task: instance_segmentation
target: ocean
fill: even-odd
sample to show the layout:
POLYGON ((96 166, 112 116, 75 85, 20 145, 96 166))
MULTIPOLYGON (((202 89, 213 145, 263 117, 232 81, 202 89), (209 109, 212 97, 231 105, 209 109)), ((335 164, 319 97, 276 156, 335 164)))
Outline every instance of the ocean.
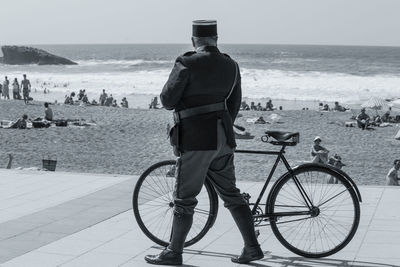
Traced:
MULTIPOLYGON (((400 98, 400 47, 319 46, 309 45, 246 45, 223 44, 219 45, 221 51, 228 54, 239 63, 242 77, 243 96, 254 99, 261 98, 268 98, 285 100, 336 101, 351 104, 361 103, 371 97, 392 98, 400 98)), ((86 89, 89 99, 97 98, 103 88, 116 97, 139 95, 158 95, 167 79, 176 57, 193 48, 188 44, 126 44, 116 45, 34 45, 57 55, 66 57, 77 62, 77 66, 41 66, 31 65, 15 66, 0 64, 0 77, 7 75, 11 80, 15 77, 22 78, 23 73, 27 74, 34 88, 39 91, 45 89, 65 93, 86 89)))

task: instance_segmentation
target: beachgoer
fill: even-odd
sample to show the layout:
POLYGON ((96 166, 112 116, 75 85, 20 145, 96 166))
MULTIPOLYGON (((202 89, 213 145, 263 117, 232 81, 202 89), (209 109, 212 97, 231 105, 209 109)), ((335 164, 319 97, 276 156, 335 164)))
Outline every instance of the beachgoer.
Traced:
MULTIPOLYGON (((327 164, 332 166, 338 169, 342 169, 343 166, 347 166, 346 165, 342 163, 341 158, 339 155, 335 154, 334 157, 330 157, 327 164)), ((338 184, 338 179, 333 176, 330 176, 329 174, 328 184, 338 184)))
POLYGON ((23 97, 25 104, 28 104, 29 102, 29 93, 31 89, 31 85, 29 80, 26 77, 28 76, 25 74, 23 74, 23 80, 21 82, 22 91, 23 93, 23 97))
POLYGON ((107 92, 106 94, 105 89, 103 89, 103 93, 100 95, 99 102, 101 106, 104 106, 106 101, 108 97, 107 92))
POLYGON ((324 106, 322 102, 320 102, 319 105, 318 109, 319 111, 323 111, 324 110, 324 106))
POLYGON ((158 104, 159 106, 158 99, 157 97, 154 97, 151 102, 149 106, 149 109, 158 109, 158 104))
POLYGON ((84 96, 82 98, 82 102, 86 104, 89 104, 89 102, 88 98, 86 94, 84 94, 84 96))
POLYGON ((128 106, 128 102, 126 98, 127 97, 123 97, 121 104, 121 107, 128 108, 129 104, 128 106))
POLYGON ((173 144, 178 145, 176 155, 180 155, 175 174, 177 185, 174 194, 174 213, 172 225, 172 232, 169 246, 158 255, 145 256, 146 261, 160 265, 181 265, 184 243, 192 225, 194 209, 197 203, 196 196, 203 186, 206 176, 216 185, 218 193, 231 213, 242 235, 245 246, 240 256, 231 259, 237 263, 245 263, 263 258, 264 256, 255 234, 253 217, 249 206, 236 186, 236 180, 234 170, 234 150, 236 146, 233 128, 233 123, 240 109, 241 97, 241 81, 237 63, 228 56, 220 52, 217 47, 216 21, 195 21, 193 27, 193 36, 192 40, 196 51, 186 53, 176 59, 175 64, 167 82, 164 87, 160 96, 162 103, 167 110, 176 109, 175 117, 180 117, 186 112, 192 111, 191 116, 179 120, 179 126, 175 125, 171 130, 173 144), (206 114, 194 108, 200 106, 208 109, 206 114), (175 138, 180 139, 177 143, 175 138))
POLYGON ((340 103, 336 101, 334 104, 335 104, 334 108, 332 109, 335 111, 344 112, 348 109, 344 107, 339 104, 340 103))
POLYGON ((13 89, 13 99, 21 99, 20 92, 20 86, 18 82, 17 78, 15 78, 13 84, 12 83, 13 89))
POLYGON ((49 121, 52 121, 53 119, 53 112, 51 108, 49 107, 49 103, 45 102, 47 103, 44 103, 45 111, 45 119, 49 121))
POLYGON ((250 109, 253 110, 257 110, 257 107, 256 107, 254 102, 251 102, 250 109))
POLYGON ((83 89, 84 90, 79 90, 78 99, 78 100, 82 100, 85 94, 85 90, 83 89))
POLYGON ((400 160, 396 159, 397 160, 394 160, 393 166, 389 171, 386 177, 386 185, 395 186, 399 186, 398 170, 400 169, 400 160))
POLYGON ((266 110, 269 111, 273 111, 275 109, 272 103, 272 102, 271 98, 266 104, 266 110))
POLYGON ((10 83, 7 76, 5 76, 5 79, 3 83, 2 96, 3 94, 4 99, 10 99, 9 94, 9 85, 10 83))
POLYGON ((250 110, 250 108, 248 104, 247 105, 246 101, 242 101, 241 106, 241 110, 250 110))
POLYGON ((104 105, 109 107, 110 106, 112 105, 114 99, 113 98, 112 94, 110 94, 110 96, 106 98, 106 100, 104 104, 104 105))
POLYGON ((118 107, 117 101, 115 98, 112 103, 112 107, 118 107))
POLYGON ((362 107, 361 112, 356 118, 357 123, 358 127, 364 130, 368 127, 370 120, 370 118, 368 114, 366 114, 366 109, 362 107))
POLYGON ((329 111, 330 109, 329 110, 329 106, 330 105, 326 104, 324 105, 322 110, 325 111, 329 111))
POLYGON ((312 146, 311 155, 313 157, 312 162, 315 163, 326 164, 328 160, 328 155, 329 151, 327 149, 320 145, 320 144, 322 141, 320 137, 318 136, 317 135, 314 139, 314 145, 312 146))
POLYGON ((28 117, 25 113, 21 118, 11 124, 10 128, 19 129, 26 129, 27 127, 27 121, 28 117))

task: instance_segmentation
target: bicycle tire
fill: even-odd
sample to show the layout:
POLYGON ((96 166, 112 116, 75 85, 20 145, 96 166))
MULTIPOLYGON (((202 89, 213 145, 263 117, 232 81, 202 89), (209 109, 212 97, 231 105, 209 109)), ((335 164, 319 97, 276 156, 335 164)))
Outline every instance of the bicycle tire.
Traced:
MULTIPOLYGON (((162 191, 169 196, 168 202, 164 203, 170 217, 168 221, 161 222, 158 226, 166 228, 167 234, 165 232, 161 235, 157 233, 153 233, 148 221, 143 220, 141 205, 139 199, 141 195, 141 190, 144 190, 144 182, 155 173, 164 173, 160 170, 172 169, 176 164, 176 160, 168 160, 166 161, 159 162, 149 167, 139 178, 135 186, 132 200, 134 215, 140 228, 147 237, 158 245, 166 247, 169 243, 172 218, 173 214, 171 205, 172 199, 173 186, 168 185, 168 187, 163 189, 162 184, 158 184, 156 187, 157 191, 162 191)), ((196 210, 202 202, 198 197, 199 203, 195 209, 194 220, 192 228, 187 237, 187 240, 184 245, 185 247, 190 246, 202 239, 212 226, 216 219, 218 211, 218 197, 210 181, 206 178, 202 192, 198 195, 205 194, 209 201, 209 212, 206 220, 197 218, 196 222, 196 214, 199 214, 199 210, 196 210), (204 222, 200 230, 198 225, 197 227, 198 232, 192 232, 198 222, 204 222)), ((156 211, 158 209, 154 204, 150 209, 156 211)), ((160 203, 159 208, 163 209, 164 205, 160 203)), ((175 177, 168 177, 172 179, 175 185, 175 177)), ((150 196, 158 196, 153 192, 152 192, 150 196)), ((147 203, 154 200, 149 200, 147 203)), ((203 209, 200 213, 203 214, 203 209)))
MULTIPOLYGON (((345 247, 353 238, 358 228, 360 217, 360 207, 357 195, 351 184, 340 174, 323 165, 314 164, 306 166, 299 166, 293 170, 293 174, 300 183, 309 196, 313 203, 319 210, 318 215, 300 218, 300 216, 296 218, 285 217, 285 221, 279 221, 277 217, 272 217, 270 223, 272 230, 274 234, 281 244, 294 253, 301 256, 311 258, 317 258, 326 257, 336 253, 345 247), (322 240, 323 236, 327 238, 327 248, 324 248, 324 244, 322 240), (337 183, 324 183, 333 178, 337 179, 337 183), (308 244, 300 248, 300 241, 308 244), (347 220, 342 224, 337 224, 341 220, 347 220), (292 235, 295 240, 288 240, 292 235), (319 227, 322 228, 320 231, 314 229, 319 227), (290 225, 293 225, 291 230, 288 230, 290 225), (318 243, 323 248, 317 248, 318 243), (334 246, 329 246, 330 241, 334 246), (326 217, 328 213, 334 213, 326 217), (304 233, 299 234, 302 229, 304 233), (318 178, 321 183, 317 183, 318 178)), ((300 191, 297 187, 290 173, 286 173, 275 183, 267 201, 267 212, 271 214, 281 211, 296 211, 301 211, 305 210, 305 201, 302 202, 295 198, 301 195, 300 191), (290 204, 283 204, 283 200, 290 204)))

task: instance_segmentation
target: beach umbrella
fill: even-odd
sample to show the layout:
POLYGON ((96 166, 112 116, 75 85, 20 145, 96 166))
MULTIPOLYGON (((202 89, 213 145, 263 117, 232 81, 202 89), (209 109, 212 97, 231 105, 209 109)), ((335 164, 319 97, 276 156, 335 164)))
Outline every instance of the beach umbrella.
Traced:
POLYGON ((362 107, 367 108, 373 109, 377 111, 378 110, 385 110, 389 109, 389 105, 387 101, 381 98, 378 98, 374 97, 365 102, 361 105, 362 107))

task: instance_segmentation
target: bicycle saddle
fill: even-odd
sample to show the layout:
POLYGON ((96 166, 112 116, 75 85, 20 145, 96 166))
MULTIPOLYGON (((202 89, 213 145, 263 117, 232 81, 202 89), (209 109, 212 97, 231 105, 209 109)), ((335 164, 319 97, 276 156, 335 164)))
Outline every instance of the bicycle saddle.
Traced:
POLYGON ((279 142, 283 142, 288 140, 292 138, 293 137, 299 136, 299 132, 291 132, 273 131, 266 131, 265 134, 273 138, 277 141, 279 142))

